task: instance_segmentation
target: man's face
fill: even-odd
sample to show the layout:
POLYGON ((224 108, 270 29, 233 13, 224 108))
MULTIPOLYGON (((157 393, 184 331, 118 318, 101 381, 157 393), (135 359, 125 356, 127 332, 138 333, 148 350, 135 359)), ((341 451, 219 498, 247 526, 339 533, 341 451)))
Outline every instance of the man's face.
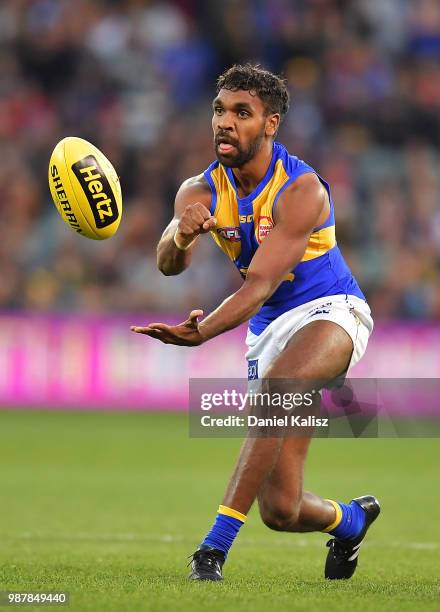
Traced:
POLYGON ((215 151, 217 158, 225 167, 240 167, 253 158, 259 150, 266 136, 274 136, 275 130, 271 135, 270 119, 268 130, 267 128, 268 118, 264 104, 258 96, 243 90, 231 91, 222 88, 213 102, 213 117, 212 121, 215 151))

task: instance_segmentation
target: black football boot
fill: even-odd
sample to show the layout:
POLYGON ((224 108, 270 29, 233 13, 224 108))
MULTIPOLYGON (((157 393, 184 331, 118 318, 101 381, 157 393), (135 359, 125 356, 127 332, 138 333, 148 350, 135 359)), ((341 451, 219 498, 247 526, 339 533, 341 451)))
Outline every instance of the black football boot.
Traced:
POLYGON ((380 512, 380 506, 378 500, 370 495, 353 499, 364 511, 366 516, 365 525, 360 534, 354 539, 348 540, 344 540, 336 538, 332 539, 327 542, 329 549, 325 566, 325 578, 333 580, 351 578, 355 571, 357 566, 360 547, 370 526, 376 519, 380 512))
POLYGON ((190 562, 191 568, 191 572, 189 576, 189 580, 198 580, 223 581, 222 568, 225 560, 225 556, 223 552, 217 549, 202 544, 199 549, 193 554, 190 562))

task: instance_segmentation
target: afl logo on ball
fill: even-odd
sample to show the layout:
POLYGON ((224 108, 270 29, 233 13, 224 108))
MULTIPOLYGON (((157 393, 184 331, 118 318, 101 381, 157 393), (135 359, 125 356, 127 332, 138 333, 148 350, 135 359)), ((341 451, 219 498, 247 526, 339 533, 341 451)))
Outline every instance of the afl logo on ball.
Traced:
POLYGON ((107 178, 97 160, 92 154, 82 159, 72 165, 72 169, 80 184, 86 196, 95 220, 96 227, 100 229, 112 224, 118 218, 119 213, 117 204, 107 178))

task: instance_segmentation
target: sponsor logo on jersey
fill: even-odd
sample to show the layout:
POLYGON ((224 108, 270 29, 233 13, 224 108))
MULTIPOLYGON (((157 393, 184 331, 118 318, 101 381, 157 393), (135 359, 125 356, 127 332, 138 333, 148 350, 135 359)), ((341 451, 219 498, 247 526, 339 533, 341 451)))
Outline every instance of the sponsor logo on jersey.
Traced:
POLYGON ((238 227, 223 227, 217 229, 217 233, 223 238, 231 242, 239 242, 241 239, 240 228, 238 227))
POLYGON ((260 216, 258 222, 258 230, 257 234, 258 242, 261 243, 264 238, 270 233, 274 226, 273 221, 270 217, 264 216, 260 216))
POLYGON ((250 215, 241 215, 239 216, 239 220, 240 224, 242 224, 251 223, 253 220, 253 214, 248 214, 250 215))
POLYGON ((108 180, 98 162, 92 154, 82 159, 72 165, 72 169, 81 185, 86 196, 93 214, 96 226, 99 229, 105 228, 118 219, 119 213, 116 201, 108 180))

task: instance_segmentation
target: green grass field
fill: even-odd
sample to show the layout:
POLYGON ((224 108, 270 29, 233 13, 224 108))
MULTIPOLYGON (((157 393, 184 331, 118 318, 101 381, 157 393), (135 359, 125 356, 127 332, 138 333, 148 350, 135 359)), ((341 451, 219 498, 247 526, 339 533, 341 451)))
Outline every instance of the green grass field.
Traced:
POLYGON ((353 610, 440 610, 439 441, 435 439, 416 440, 380 439, 313 441, 306 476, 306 487, 326 496, 344 500, 372 491, 382 502, 383 513, 371 531, 361 554, 358 572, 352 582, 326 583, 322 577, 326 538, 325 534, 297 535, 272 532, 262 525, 254 509, 229 556, 224 583, 187 583, 186 557, 192 552, 212 522, 241 441, 222 439, 189 439, 186 415, 118 413, 53 413, 1 412, 0 590, 69 591, 71 600, 68 610, 173 611, 210 611, 353 610))

